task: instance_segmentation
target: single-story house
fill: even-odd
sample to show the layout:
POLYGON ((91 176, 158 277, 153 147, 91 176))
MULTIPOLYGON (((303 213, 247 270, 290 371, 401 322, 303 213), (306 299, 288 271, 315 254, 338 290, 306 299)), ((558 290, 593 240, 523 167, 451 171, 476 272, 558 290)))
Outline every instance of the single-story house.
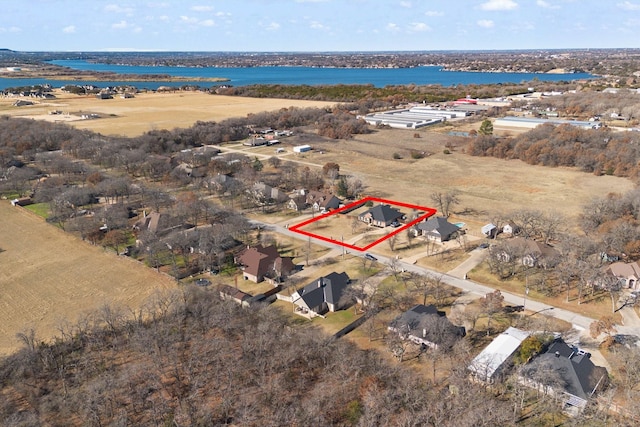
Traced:
POLYGON ((396 317, 389 325, 388 330, 399 334, 402 339, 407 339, 419 345, 436 349, 442 346, 446 348, 450 347, 461 337, 466 335, 465 328, 452 324, 446 317, 444 312, 441 312, 433 305, 426 306, 422 304, 418 304, 409 310, 396 317))
POLYGON ((523 384, 547 393, 552 393, 562 397, 566 409, 570 412, 574 410, 578 411, 585 407, 589 399, 608 386, 608 373, 606 368, 595 365, 590 359, 590 354, 572 346, 567 345, 562 339, 558 339, 551 344, 546 352, 536 357, 521 370, 519 379, 523 384))
POLYGON ((339 273, 333 272, 325 276, 321 277, 296 291, 292 296, 292 301, 296 308, 296 312, 306 315, 320 315, 328 311, 334 312, 340 309, 340 302, 350 282, 349 276, 345 272, 339 273))
POLYGON ((295 268, 291 257, 281 257, 276 247, 272 245, 265 247, 259 245, 254 247, 248 247, 236 256, 235 262, 240 265, 243 272, 243 276, 245 280, 250 280, 257 283, 261 282, 266 278, 270 279, 277 282, 292 272, 295 268))
POLYGON ((475 357, 468 368, 473 378, 478 381, 489 383, 493 383, 509 362, 522 343, 531 333, 510 326, 508 329, 498 336, 475 357))
POLYGON ((358 216, 358 219, 368 224, 383 228, 405 217, 403 213, 387 204, 380 204, 371 208, 358 216))
POLYGON ((503 261, 507 262, 513 257, 520 258, 523 265, 531 267, 553 268, 560 260, 560 254, 556 249, 549 245, 532 240, 519 237, 512 238, 514 239, 505 240, 501 248, 497 248, 496 256, 503 261))
POLYGON ((413 231, 416 236, 420 235, 437 242, 443 242, 455 239, 460 231, 459 227, 451 223, 444 217, 432 217, 425 221, 416 224, 413 231))
POLYGON ((614 262, 606 268, 606 272, 611 274, 620 280, 624 282, 624 287, 629 289, 636 290, 640 290, 640 265, 636 262, 629 263, 619 262, 614 262))

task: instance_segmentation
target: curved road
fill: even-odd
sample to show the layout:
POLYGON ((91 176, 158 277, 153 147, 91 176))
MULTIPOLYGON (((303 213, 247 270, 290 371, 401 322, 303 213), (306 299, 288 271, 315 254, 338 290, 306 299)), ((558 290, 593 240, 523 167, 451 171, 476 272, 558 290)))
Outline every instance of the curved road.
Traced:
MULTIPOLYGON (((494 291, 495 288, 479 284, 471 280, 455 277, 449 274, 437 272, 431 269, 398 260, 399 265, 406 271, 441 277, 444 283, 480 297, 494 291)), ((572 324, 574 328, 580 331, 588 331, 590 325, 595 319, 537 301, 526 299, 526 309, 535 312, 543 312, 547 315, 566 321, 572 324)), ((293 232, 279 224, 270 224, 255 220, 251 220, 250 222, 283 235, 307 241, 309 237, 293 232)), ((640 336, 640 325, 615 325, 619 334, 640 336)), ((501 290, 505 302, 514 305, 523 305, 525 301, 523 296, 510 293, 501 290)), ((344 247, 337 243, 333 243, 318 239, 311 238, 315 244, 321 245, 331 249, 342 251, 344 247)), ((391 258, 372 253, 383 264, 391 264, 391 258)), ((358 255, 364 257, 364 252, 358 255)))

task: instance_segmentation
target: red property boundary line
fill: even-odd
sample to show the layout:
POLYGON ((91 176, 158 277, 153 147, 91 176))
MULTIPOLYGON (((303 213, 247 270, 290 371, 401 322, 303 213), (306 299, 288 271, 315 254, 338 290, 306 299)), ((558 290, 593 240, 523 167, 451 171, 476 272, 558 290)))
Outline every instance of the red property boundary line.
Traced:
POLYGON ((436 213, 435 209, 427 207, 399 202, 373 197, 365 197, 365 198, 319 216, 305 221, 293 226, 289 227, 289 230, 303 235, 335 244, 357 251, 365 251, 377 245, 391 237, 430 217, 436 213), (342 212, 351 210, 363 205, 370 201, 417 210, 415 211, 423 211, 426 213, 401 227, 395 229, 391 232, 383 236, 379 239, 363 247, 353 245, 313 233, 302 230, 301 228, 314 222, 342 212))

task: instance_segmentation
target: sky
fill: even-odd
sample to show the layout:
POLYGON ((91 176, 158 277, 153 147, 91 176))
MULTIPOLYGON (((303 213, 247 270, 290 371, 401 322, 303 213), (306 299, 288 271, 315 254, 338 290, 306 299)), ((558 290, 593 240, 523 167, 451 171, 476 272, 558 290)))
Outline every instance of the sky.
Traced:
POLYGON ((476 50, 598 48, 640 48, 640 0, 129 0, 0 0, 0 47, 21 51, 208 51, 305 52, 476 50))

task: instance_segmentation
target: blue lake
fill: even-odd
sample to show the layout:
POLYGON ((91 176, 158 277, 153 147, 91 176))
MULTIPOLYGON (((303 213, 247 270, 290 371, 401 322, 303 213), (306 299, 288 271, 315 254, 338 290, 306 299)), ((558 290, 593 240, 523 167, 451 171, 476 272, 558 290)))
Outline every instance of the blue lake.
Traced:
MULTIPOLYGON (((542 81, 568 81, 595 77, 586 73, 560 74, 520 73, 499 73, 444 71, 439 66, 426 66, 411 68, 370 69, 348 68, 277 67, 224 68, 220 67, 204 68, 198 67, 138 66, 93 63, 77 60, 58 60, 51 63, 79 70, 115 72, 125 74, 163 74, 188 78, 219 77, 230 79, 229 84, 236 86, 260 84, 307 85, 368 84, 378 87, 413 84, 420 85, 435 84, 447 87, 458 85, 512 83, 528 82, 536 79, 542 81)), ((49 83, 56 88, 65 84, 86 83, 94 84, 100 87, 127 84, 143 88, 155 89, 160 86, 178 86, 191 83, 204 87, 216 86, 220 83, 189 81, 175 83, 148 81, 139 82, 105 81, 86 82, 39 79, 12 79, 0 78, 0 88, 49 83)))

